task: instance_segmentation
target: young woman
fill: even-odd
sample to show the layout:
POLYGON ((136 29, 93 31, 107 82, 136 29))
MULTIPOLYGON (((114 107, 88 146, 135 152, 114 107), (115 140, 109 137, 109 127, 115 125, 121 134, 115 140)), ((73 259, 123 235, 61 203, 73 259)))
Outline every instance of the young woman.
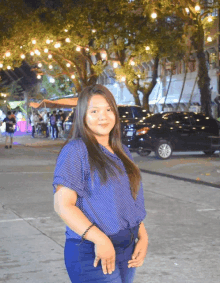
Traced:
POLYGON ((69 138, 59 154, 54 174, 54 209, 67 225, 66 232, 66 240, 64 253, 65 263, 71 282, 77 283, 82 282, 97 282, 132 283, 134 278, 136 268, 142 265, 147 252, 148 242, 148 236, 142 221, 146 215, 144 204, 143 190, 139 168, 134 163, 128 148, 121 144, 119 115, 114 97, 106 87, 99 84, 85 88, 79 96, 74 118, 73 126, 69 138))

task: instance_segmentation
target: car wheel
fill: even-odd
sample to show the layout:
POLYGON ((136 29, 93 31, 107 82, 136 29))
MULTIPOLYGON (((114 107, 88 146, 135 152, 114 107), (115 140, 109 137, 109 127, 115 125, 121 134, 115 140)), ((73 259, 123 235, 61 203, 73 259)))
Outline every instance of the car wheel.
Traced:
POLYGON ((211 155, 214 154, 215 151, 213 150, 208 150, 206 151, 203 152, 207 155, 211 155))
POLYGON ((158 158, 162 159, 166 159, 170 158, 170 157, 172 154, 172 148, 170 144, 168 142, 164 141, 165 142, 161 142, 157 145, 155 153, 158 158))
POLYGON ((143 149, 138 149, 137 152, 139 155, 144 157, 148 156, 151 152, 151 151, 143 149))

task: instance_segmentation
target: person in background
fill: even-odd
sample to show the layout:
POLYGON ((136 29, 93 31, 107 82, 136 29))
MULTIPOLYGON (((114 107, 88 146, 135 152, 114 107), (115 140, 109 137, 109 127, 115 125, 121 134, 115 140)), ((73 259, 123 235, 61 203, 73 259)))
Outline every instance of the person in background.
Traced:
POLYGON ((43 126, 45 133, 45 137, 48 138, 49 136, 49 129, 48 125, 49 121, 49 112, 48 114, 46 109, 43 114, 43 126))
POLYGON ((5 148, 8 149, 8 145, 7 144, 10 136, 10 141, 9 148, 12 148, 13 142, 13 138, 15 127, 16 122, 14 117, 12 115, 11 111, 8 111, 7 113, 7 117, 2 121, 6 123, 6 135, 5 144, 5 148))
POLYGON ((54 175, 53 187, 54 197, 54 208, 56 212, 66 224, 66 239, 64 251, 65 263, 71 282, 76 283, 87 282, 132 283, 134 279, 136 268, 142 266, 147 253, 148 241, 148 235, 143 222, 146 215, 140 170, 134 161, 128 147, 121 143, 119 114, 115 100, 111 92, 104 86, 98 84, 86 88, 79 94, 73 125, 68 139, 58 156, 54 175))
POLYGON ((36 113, 37 112, 33 112, 30 118, 31 122, 32 130, 32 138, 36 137, 34 136, 35 134, 36 129, 37 125, 37 124, 39 121, 39 119, 36 113))
POLYGON ((56 110, 54 110, 50 118, 50 123, 52 130, 52 138, 55 139, 54 131, 56 131, 56 138, 58 138, 58 134, 57 119, 56 110))

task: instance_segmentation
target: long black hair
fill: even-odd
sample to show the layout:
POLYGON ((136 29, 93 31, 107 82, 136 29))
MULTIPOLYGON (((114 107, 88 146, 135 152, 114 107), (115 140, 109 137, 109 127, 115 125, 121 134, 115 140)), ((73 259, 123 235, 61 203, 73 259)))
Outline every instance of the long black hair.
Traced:
POLYGON ((83 89, 78 98, 78 100, 74 115, 73 125, 70 132, 69 136, 65 144, 66 144, 71 140, 78 138, 81 138, 84 142, 87 148, 89 157, 89 161, 92 175, 97 168, 100 179, 104 184, 107 180, 107 172, 111 175, 115 175, 114 169, 117 169, 122 174, 121 168, 111 159, 105 154, 103 152, 93 133, 89 128, 86 123, 86 115, 89 101, 93 95, 101 95, 105 98, 112 110, 115 116, 115 124, 109 135, 109 144, 112 149, 117 156, 122 160, 130 181, 131 193, 134 199, 136 199, 139 190, 141 178, 140 171, 136 164, 127 156, 123 149, 121 141, 121 136, 119 115, 117 106, 114 97, 110 91, 105 87, 99 84, 95 84, 97 85, 89 86, 83 89))

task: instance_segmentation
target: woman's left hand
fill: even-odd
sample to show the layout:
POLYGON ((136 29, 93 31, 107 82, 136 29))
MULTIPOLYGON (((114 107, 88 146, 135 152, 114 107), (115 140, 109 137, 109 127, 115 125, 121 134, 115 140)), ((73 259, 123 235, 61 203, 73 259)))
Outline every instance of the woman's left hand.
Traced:
POLYGON ((143 239, 140 238, 136 244, 135 247, 134 251, 132 255, 132 259, 128 261, 128 267, 138 267, 142 266, 147 253, 148 243, 148 239, 143 238, 143 239))

